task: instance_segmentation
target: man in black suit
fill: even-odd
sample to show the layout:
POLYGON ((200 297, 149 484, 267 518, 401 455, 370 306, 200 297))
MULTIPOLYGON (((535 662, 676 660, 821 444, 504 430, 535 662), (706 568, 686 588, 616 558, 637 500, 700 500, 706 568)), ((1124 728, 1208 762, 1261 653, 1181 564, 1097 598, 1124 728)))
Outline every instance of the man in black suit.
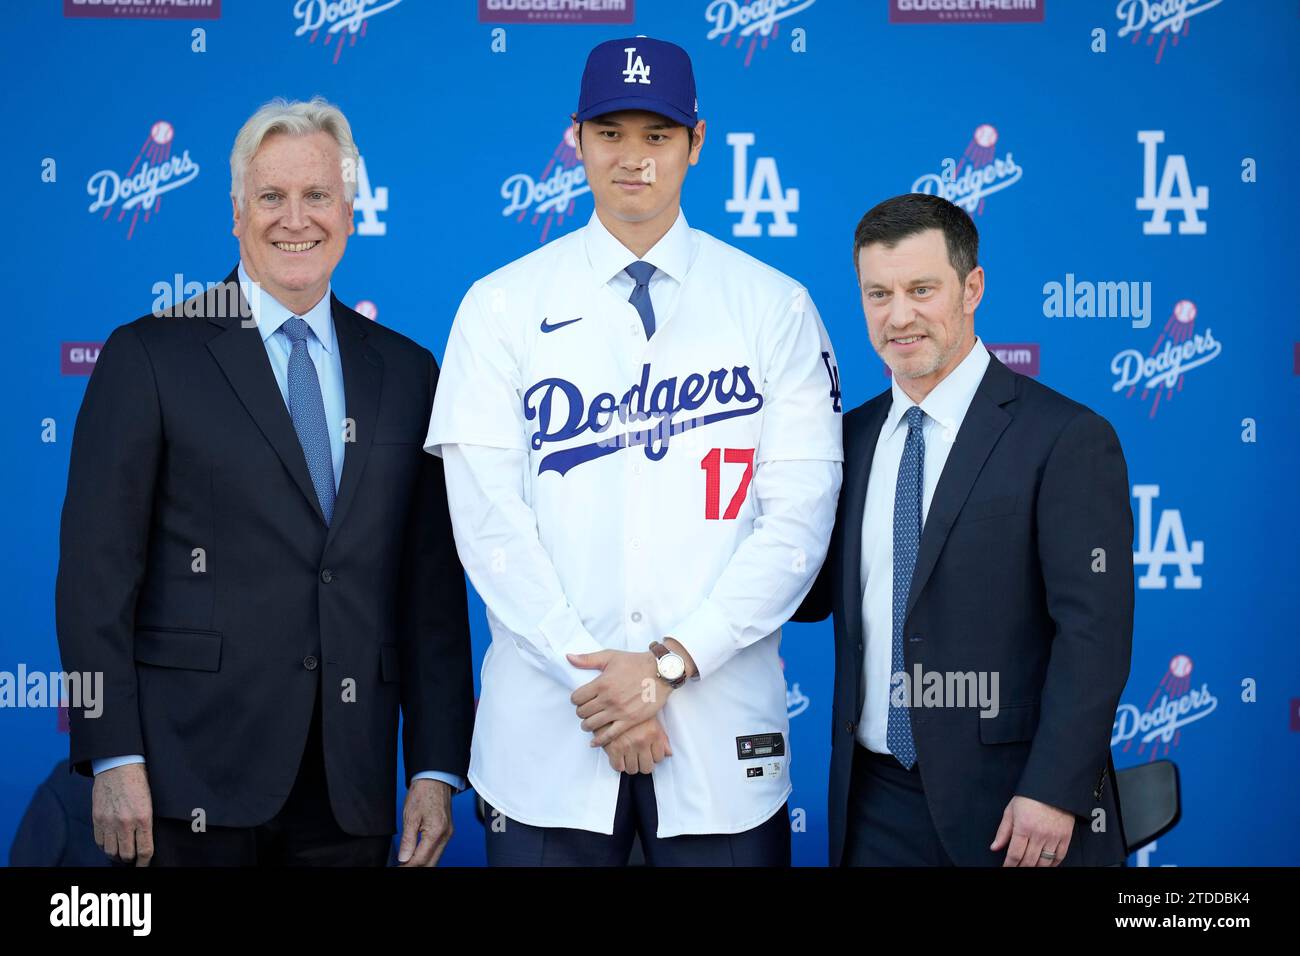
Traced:
POLYGON ((1133 607, 1132 526, 1126 465, 1116 435, 1105 419, 1043 385, 1006 368, 976 337, 972 320, 985 288, 971 216, 941 197, 913 194, 888 199, 864 215, 855 232, 854 257, 871 343, 893 373, 892 387, 844 417, 845 478, 828 559, 796 620, 819 620, 834 611, 836 662, 829 797, 831 865, 1114 865, 1126 855, 1108 744, 1114 713, 1129 671, 1133 607))
POLYGON ((317 100, 264 105, 241 129, 232 152, 232 200, 241 261, 224 283, 183 304, 117 328, 103 347, 77 419, 62 524, 56 607, 64 668, 104 673, 103 716, 70 712, 71 762, 83 775, 95 770, 92 817, 96 841, 115 861, 176 865, 384 865, 393 827, 399 707, 408 786, 399 859, 414 866, 435 864, 451 834, 450 798, 466 774, 474 706, 464 578, 454 549, 440 460, 421 451, 439 371, 430 351, 346 308, 330 291, 330 278, 351 233, 357 152, 347 120, 335 106, 317 100))

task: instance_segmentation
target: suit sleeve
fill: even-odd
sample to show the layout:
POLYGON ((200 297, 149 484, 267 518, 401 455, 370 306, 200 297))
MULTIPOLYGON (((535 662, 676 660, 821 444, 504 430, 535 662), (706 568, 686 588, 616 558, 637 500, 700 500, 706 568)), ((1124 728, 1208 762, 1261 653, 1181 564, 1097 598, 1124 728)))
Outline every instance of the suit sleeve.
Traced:
POLYGON ((1064 429, 1045 465, 1037 506, 1038 552, 1044 581, 1048 611, 1056 626, 1040 702, 1040 720, 1016 793, 1086 817, 1096 804, 1093 793, 1107 764, 1114 714, 1129 673, 1134 603, 1132 550, 1133 528, 1126 463, 1117 436, 1108 422, 1090 411, 1073 419, 1064 429), (1104 571, 1100 570, 1098 548, 1104 552, 1104 571))
POLYGON ((78 772, 89 776, 91 759, 126 754, 146 754, 140 726, 134 658, 134 608, 144 577, 156 478, 164 440, 156 382, 150 358, 137 331, 129 325, 116 329, 102 348, 77 417, 70 460, 67 490, 61 517, 60 556, 56 584, 56 628, 64 670, 103 674, 103 706, 99 717, 88 717, 82 710, 70 709, 70 764, 78 772))
MULTIPOLYGON (((401 583, 399 634, 401 660, 404 762, 408 786, 415 773, 435 770, 462 777, 468 770, 474 710, 472 656, 464 573, 456 552, 448 507, 443 465, 438 457, 424 453, 406 534, 401 583)), ((439 371, 432 355, 428 353, 429 373, 428 413, 432 408, 439 371)))

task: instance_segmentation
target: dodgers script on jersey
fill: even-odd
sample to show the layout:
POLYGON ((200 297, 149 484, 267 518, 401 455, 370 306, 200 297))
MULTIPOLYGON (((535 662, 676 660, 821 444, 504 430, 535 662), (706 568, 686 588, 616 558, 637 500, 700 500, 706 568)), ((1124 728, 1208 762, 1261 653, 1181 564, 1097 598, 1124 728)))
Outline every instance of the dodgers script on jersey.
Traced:
POLYGON ((824 557, 833 522, 842 460, 838 367, 819 315, 801 284, 679 220, 644 260, 673 273, 672 294, 658 293, 655 332, 648 339, 637 311, 609 282, 635 259, 593 215, 590 223, 474 283, 462 302, 450 334, 425 448, 447 459, 448 493, 461 560, 487 606, 492 643, 485 655, 469 777, 477 792, 508 817, 533 825, 612 832, 620 778, 581 726, 569 695, 600 672, 572 667, 563 655, 609 649, 644 652, 652 641, 675 637, 695 659, 700 676, 673 692, 659 714, 674 753, 653 769, 660 838, 689 833, 736 833, 758 825, 780 808, 790 791, 786 689, 779 656, 780 628, 805 596, 824 557), (498 488, 495 509, 475 510, 470 473, 452 462, 476 449, 516 465, 515 489, 498 488), (765 757, 748 752, 742 739, 758 737, 777 744, 765 757), (536 603, 553 586, 555 605, 536 603), (532 618, 520 610, 531 599, 532 618))

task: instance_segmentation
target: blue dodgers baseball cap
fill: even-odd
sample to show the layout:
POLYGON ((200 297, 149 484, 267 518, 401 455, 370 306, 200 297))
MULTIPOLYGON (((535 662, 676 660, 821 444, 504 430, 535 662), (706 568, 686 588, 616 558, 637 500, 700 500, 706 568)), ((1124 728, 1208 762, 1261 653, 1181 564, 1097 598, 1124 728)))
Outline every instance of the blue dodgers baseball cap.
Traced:
POLYGON ((644 110, 660 114, 692 128, 697 124, 698 104, 691 60, 685 50, 670 42, 640 36, 603 42, 589 53, 582 79, 576 120, 580 122, 618 110, 644 110))

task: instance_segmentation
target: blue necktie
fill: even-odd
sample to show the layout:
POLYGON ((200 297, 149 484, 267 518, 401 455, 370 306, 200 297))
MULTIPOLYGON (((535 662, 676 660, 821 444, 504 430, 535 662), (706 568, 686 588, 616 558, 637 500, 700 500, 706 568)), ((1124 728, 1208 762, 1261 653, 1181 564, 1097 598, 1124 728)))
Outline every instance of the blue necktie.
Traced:
MULTIPOLYGON (((914 405, 906 413, 908 433, 897 477, 893 524, 893 571, 892 674, 905 673, 904 644, 904 629, 909 593, 922 530, 922 504, 924 467, 923 410, 914 405)), ((891 700, 888 715, 886 740, 890 751, 903 766, 910 770, 917 760, 908 705, 896 706, 891 700)))
POLYGON ((336 493, 328 428, 317 370, 308 352, 307 341, 312 329, 304 319, 293 315, 281 327, 292 345, 288 366, 288 404, 293 423, 304 453, 309 472, 327 525, 331 523, 336 493))
POLYGON ((653 335, 656 325, 654 312, 648 289, 648 284, 656 270, 656 266, 644 261, 637 261, 628 266, 625 271, 634 279, 636 285, 628 301, 637 309, 643 323, 647 339, 653 335))

